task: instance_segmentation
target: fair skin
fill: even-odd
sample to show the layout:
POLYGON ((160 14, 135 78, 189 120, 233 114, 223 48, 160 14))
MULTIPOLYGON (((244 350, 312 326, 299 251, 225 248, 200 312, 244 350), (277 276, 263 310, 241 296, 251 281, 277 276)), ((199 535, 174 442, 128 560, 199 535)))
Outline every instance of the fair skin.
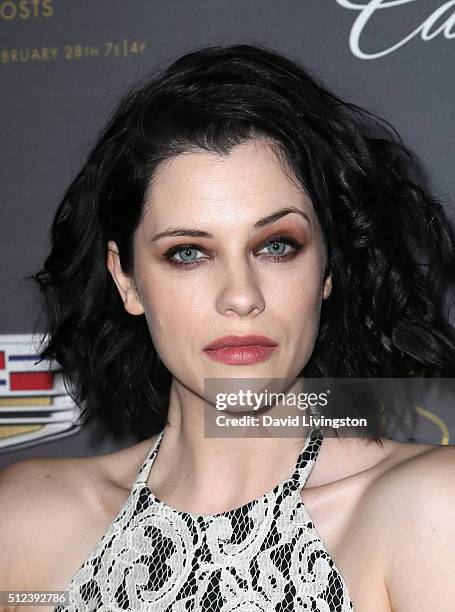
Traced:
MULTIPOLYGON (((262 141, 237 146, 226 158, 204 152, 181 155, 161 166, 147 197, 144 214, 134 238, 135 266, 132 276, 122 271, 115 242, 109 242, 107 266, 130 316, 145 315, 154 345, 173 377, 169 415, 160 450, 148 480, 149 489, 168 505, 194 513, 211 514, 235 508, 259 496, 289 476, 298 455, 301 438, 206 438, 203 434, 204 378, 219 377, 289 378, 298 374, 310 358, 318 332, 321 302, 332 293, 331 278, 325 275, 326 251, 310 199, 283 172, 271 149, 262 141), (225 334, 265 334, 279 344, 269 359, 249 366, 229 365, 209 360, 201 350, 209 342, 225 334), (189 269, 173 267, 162 257, 170 248, 190 242, 199 245, 191 258, 203 260, 189 269), (305 246, 294 256, 282 261, 273 260, 267 241, 278 234, 288 236, 305 246), (151 239, 171 226, 197 229, 213 234, 213 238, 178 236, 151 239), (254 224, 286 207, 294 211, 258 228, 254 224)), ((346 582, 357 612, 447 612, 455 599, 455 519, 454 448, 420 444, 405 444, 383 437, 383 447, 360 439, 324 437, 317 461, 301 495, 323 543, 346 582)), ((27 460, 0 471, 0 590, 62 590, 96 545, 127 498, 140 466, 155 437, 126 449, 95 458, 27 460)), ((182 249, 172 258, 183 260, 182 249)))
MULTIPOLYGON (((226 159, 209 154, 184 154, 166 163, 159 171, 146 203, 144 218, 134 236, 135 268, 133 280, 122 272, 115 242, 109 242, 108 265, 128 312, 132 315, 145 314, 153 344, 173 377, 169 413, 171 425, 163 442, 163 453, 176 452, 173 471, 162 476, 169 489, 178 491, 195 512, 214 512, 264 489, 270 476, 263 469, 264 455, 285 475, 294 446, 290 438, 225 439, 204 437, 204 378, 219 377, 295 378, 312 353, 318 329, 321 300, 330 296, 331 276, 324 279, 325 253, 321 234, 309 199, 287 179, 269 147, 250 143, 239 148, 226 159), (280 344, 267 361, 247 366, 236 366, 212 362, 202 350, 210 341, 229 334, 242 335, 255 333, 267 336, 280 344), (284 234, 304 245, 305 257, 302 250, 291 259, 274 260, 263 244, 277 234, 284 234), (195 262, 185 268, 172 266, 163 257, 170 249, 189 242, 197 244, 203 251, 190 253, 195 262), (213 238, 178 236, 151 239, 168 228, 188 226, 211 233, 213 238), (283 203, 296 210, 255 230, 252 225, 286 207, 283 203), (214 482, 225 481, 224 489, 213 495, 214 482), (289 287, 293 287, 293 299, 289 300, 289 287), (200 222, 188 224, 188 217, 200 222)), ((284 253, 295 253, 296 249, 288 244, 284 253)), ((182 252, 172 257, 181 261, 182 252)))

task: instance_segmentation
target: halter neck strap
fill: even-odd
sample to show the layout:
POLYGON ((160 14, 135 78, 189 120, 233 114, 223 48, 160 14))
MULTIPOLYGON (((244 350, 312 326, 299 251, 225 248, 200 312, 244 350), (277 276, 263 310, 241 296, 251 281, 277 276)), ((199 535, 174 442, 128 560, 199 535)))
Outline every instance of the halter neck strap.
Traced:
MULTIPOLYGON (((323 439, 323 434, 318 428, 312 428, 305 439, 304 443, 296 462, 293 472, 289 478, 282 483, 283 489, 290 491, 299 490, 303 488, 315 464, 323 439)), ((148 452, 136 479, 135 484, 146 484, 154 461, 159 451, 164 432, 164 428, 158 436, 148 452)))

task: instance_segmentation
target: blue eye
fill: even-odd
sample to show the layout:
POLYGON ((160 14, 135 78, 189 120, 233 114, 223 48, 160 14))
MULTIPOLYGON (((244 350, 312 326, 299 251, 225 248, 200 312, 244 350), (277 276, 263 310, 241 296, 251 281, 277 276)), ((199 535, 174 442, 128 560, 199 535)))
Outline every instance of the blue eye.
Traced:
POLYGON ((164 256, 168 263, 176 267, 185 268, 190 268, 198 266, 202 259, 207 259, 207 257, 195 257, 195 254, 203 252, 197 245, 189 244, 185 245, 178 245, 170 249, 164 256))
POLYGON ((266 249, 272 248, 273 250, 268 252, 271 254, 274 255, 281 255, 285 254, 286 245, 287 246, 291 246, 287 243, 282 241, 272 241, 274 242, 270 242, 263 248, 268 248, 266 249))
MULTIPOLYGON (((302 244, 293 238, 288 236, 275 236, 264 243, 261 249, 256 252, 259 258, 282 263, 294 258, 303 248, 302 244), (268 249, 266 253, 261 253, 264 249, 268 249)), ((210 259, 210 255, 200 257, 196 257, 196 253, 207 253, 196 244, 187 244, 185 245, 177 245, 171 248, 164 256, 168 263, 176 267, 184 268, 188 269, 199 266, 203 259, 210 259)))
MULTIPOLYGON (((188 247, 186 248, 182 248, 175 252, 175 254, 179 254, 183 253, 184 255, 180 258, 182 262, 188 262, 190 263, 197 260, 195 258, 191 257, 191 254, 199 251, 200 252, 197 248, 188 247)), ((175 261, 179 261, 178 259, 175 261)))

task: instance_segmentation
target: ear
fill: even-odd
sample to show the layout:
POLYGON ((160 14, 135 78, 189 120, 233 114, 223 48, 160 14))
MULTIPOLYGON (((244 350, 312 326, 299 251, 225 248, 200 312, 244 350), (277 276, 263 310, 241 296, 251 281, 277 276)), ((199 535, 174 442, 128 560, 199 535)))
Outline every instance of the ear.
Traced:
POLYGON ((323 295, 323 299, 327 299, 330 295, 332 290, 332 278, 330 273, 326 278, 324 282, 323 295))
POLYGON ((125 275, 121 267, 118 248, 115 241, 108 241, 107 266, 113 278, 124 304, 125 309, 129 314, 136 315, 140 315, 144 313, 144 310, 139 293, 133 282, 129 276, 125 275))

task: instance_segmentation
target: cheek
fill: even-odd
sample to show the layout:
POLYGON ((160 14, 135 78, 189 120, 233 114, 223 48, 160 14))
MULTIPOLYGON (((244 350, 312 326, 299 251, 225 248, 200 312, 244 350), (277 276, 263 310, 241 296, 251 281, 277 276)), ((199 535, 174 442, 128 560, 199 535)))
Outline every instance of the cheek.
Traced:
POLYGON ((322 275, 322 270, 317 260, 311 262, 309 258, 305 265, 297 267, 293 270, 288 269, 287 271, 276 275, 273 283, 271 283, 268 293, 270 306, 271 305, 290 319, 294 318, 300 327, 310 320, 317 318, 321 303, 323 286, 322 275))
POLYGON ((273 293, 269 293, 269 312, 273 313, 273 320, 283 331, 289 340, 289 356, 299 372, 311 356, 316 341, 319 328, 323 285, 322 270, 316 266, 301 269, 299 273, 287 276, 283 275, 277 279, 273 287, 273 293))
POLYGON ((183 348, 185 344, 181 342, 181 337, 188 337, 188 330, 195 331, 203 326, 207 319, 207 309, 209 298, 207 291, 201 285, 196 290, 193 283, 182 282, 183 279, 174 279, 168 275, 161 281, 156 275, 154 284, 145 282, 146 287, 142 292, 145 314, 152 340, 158 352, 162 354, 171 347, 179 346, 183 348))

